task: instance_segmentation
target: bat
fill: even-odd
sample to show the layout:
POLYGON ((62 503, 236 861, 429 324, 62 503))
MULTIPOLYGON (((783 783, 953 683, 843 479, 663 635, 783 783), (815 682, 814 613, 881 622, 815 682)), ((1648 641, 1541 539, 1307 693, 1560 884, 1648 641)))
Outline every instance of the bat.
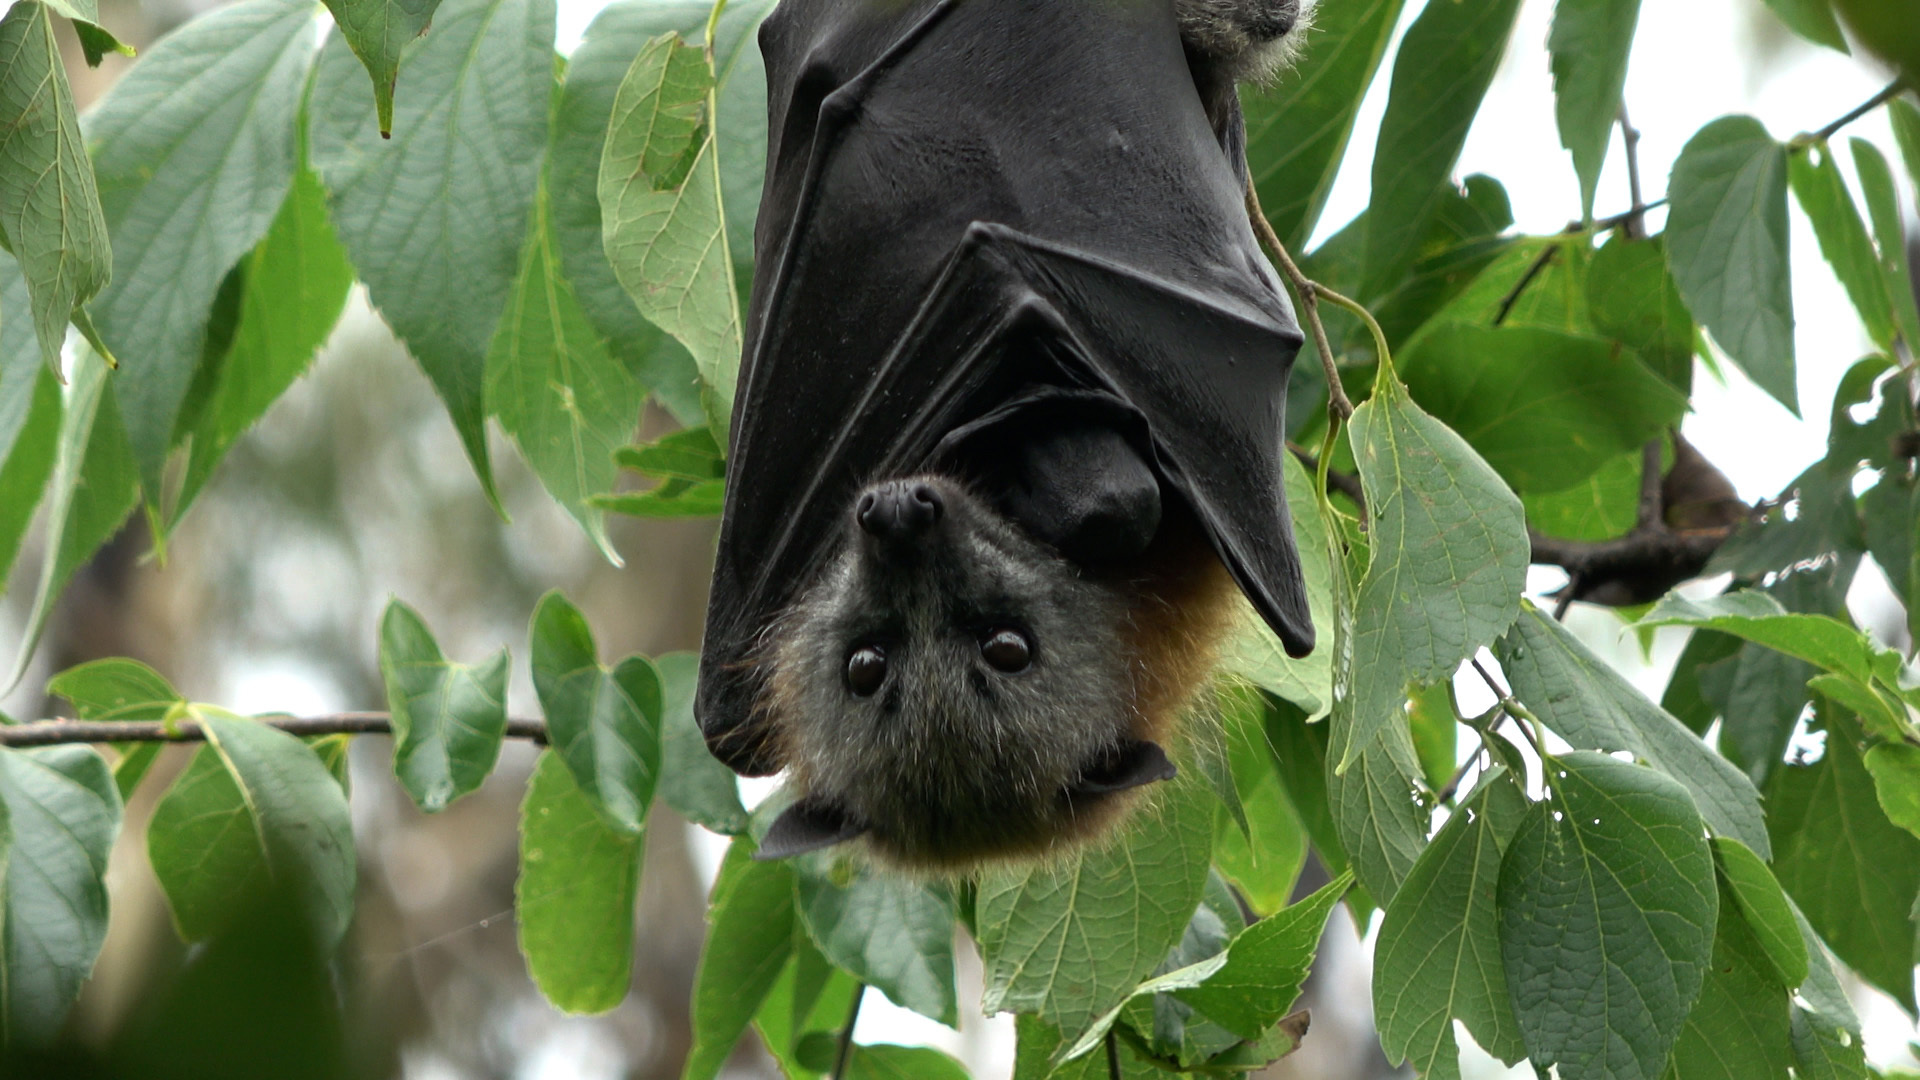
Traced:
POLYGON ((1314 637, 1282 483, 1285 389, 1303 335, 1246 218, 1244 133, 1234 81, 1270 69, 1290 47, 1298 0, 783 0, 759 30, 770 89, 767 168, 695 712, 711 752, 744 776, 788 771, 795 799, 762 840, 760 857, 778 857, 859 838, 874 857, 899 867, 941 871, 1040 853, 1096 835, 1123 814, 1137 788, 1174 775, 1163 746, 1202 685, 1243 593, 1292 655, 1306 655, 1314 637))

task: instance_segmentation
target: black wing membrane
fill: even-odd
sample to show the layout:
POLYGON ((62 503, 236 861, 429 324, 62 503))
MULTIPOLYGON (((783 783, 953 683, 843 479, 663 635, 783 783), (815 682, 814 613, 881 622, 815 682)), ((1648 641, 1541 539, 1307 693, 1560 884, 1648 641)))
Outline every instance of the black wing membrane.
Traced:
POLYGON ((1099 396, 1141 421, 1155 473, 1190 506, 1228 569, 1292 654, 1304 655, 1314 640, 1282 485, 1286 380, 1302 339, 1290 307, 1250 231, 1232 133, 1211 126, 1167 0, 783 0, 759 33, 770 83, 769 166, 756 237, 756 270, 731 435, 728 486, 704 644, 697 712, 711 749, 739 772, 764 775, 781 767, 779 748, 755 718, 754 649, 771 622, 798 597, 832 548, 856 492, 869 482, 926 468, 948 434, 1041 387, 1099 396))

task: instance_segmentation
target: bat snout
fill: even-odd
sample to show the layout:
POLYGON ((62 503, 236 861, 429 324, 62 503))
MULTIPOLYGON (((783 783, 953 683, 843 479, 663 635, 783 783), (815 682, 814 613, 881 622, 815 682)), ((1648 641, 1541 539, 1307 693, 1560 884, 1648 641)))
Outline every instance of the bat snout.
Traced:
POLYGON ((943 497, 933 485, 922 480, 893 480, 874 485, 862 493, 856 504, 855 517, 862 531, 889 546, 913 541, 928 533, 943 515, 945 508, 943 497))

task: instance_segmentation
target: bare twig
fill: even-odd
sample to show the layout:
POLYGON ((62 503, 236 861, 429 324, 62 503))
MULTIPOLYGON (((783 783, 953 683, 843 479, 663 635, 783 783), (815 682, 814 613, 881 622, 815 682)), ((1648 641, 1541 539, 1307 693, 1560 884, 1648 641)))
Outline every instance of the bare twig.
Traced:
POLYGON ((1110 1027, 1104 1038, 1108 1076, 1110 1080, 1124 1080, 1119 1056, 1117 1039, 1114 1030, 1110 1027))
POLYGON ((1346 396, 1332 350, 1318 312, 1318 301, 1331 293, 1306 277, 1290 256, 1261 209, 1255 188, 1250 177, 1246 189, 1246 204, 1250 220, 1258 237, 1267 247, 1295 292, 1299 302, 1301 316, 1311 332, 1324 369, 1328 388, 1329 410, 1336 422, 1343 422, 1354 413, 1352 403, 1346 396))
POLYGON ((1644 529, 1661 525, 1664 519, 1661 460, 1664 447, 1664 439, 1654 438, 1643 447, 1642 473, 1636 520, 1637 528, 1644 529))
POLYGON ((1865 102, 1817 131, 1793 140, 1795 144, 1827 141, 1841 129, 1902 93, 1907 88, 1904 79, 1897 79, 1865 102))
MULTIPOLYGON (((79 743, 143 742, 202 742, 206 736, 199 723, 186 719, 172 725, 157 721, 85 721, 57 719, 0 727, 0 746, 17 748, 79 743)), ((392 734, 390 714, 379 712, 356 712, 303 717, 263 716, 259 722, 297 736, 306 737, 339 734, 392 734)), ((515 718, 507 720, 506 737, 527 739, 543 746, 547 741, 547 728, 542 720, 515 718)))
POLYGON ((1559 252, 1559 245, 1556 241, 1543 248, 1509 292, 1504 296, 1496 312, 1493 322, 1494 327, 1503 324, 1524 292, 1547 267, 1559 252))
POLYGON ((1631 122, 1623 100, 1618 113, 1618 123, 1622 133, 1627 169, 1631 206, 1626 220, 1620 223, 1629 239, 1638 239, 1644 236, 1644 199, 1640 173, 1638 152, 1641 133, 1631 122))

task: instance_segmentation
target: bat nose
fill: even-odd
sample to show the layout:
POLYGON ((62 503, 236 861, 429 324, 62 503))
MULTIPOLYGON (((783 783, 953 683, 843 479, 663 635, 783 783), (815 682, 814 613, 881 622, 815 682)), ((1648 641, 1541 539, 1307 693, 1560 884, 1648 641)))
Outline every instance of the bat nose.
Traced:
POLYGON ((922 481, 896 480, 875 485, 862 494, 855 511, 857 521, 864 531, 882 541, 895 542, 910 540, 927 532, 940 518, 944 509, 942 498, 932 485, 922 481))

